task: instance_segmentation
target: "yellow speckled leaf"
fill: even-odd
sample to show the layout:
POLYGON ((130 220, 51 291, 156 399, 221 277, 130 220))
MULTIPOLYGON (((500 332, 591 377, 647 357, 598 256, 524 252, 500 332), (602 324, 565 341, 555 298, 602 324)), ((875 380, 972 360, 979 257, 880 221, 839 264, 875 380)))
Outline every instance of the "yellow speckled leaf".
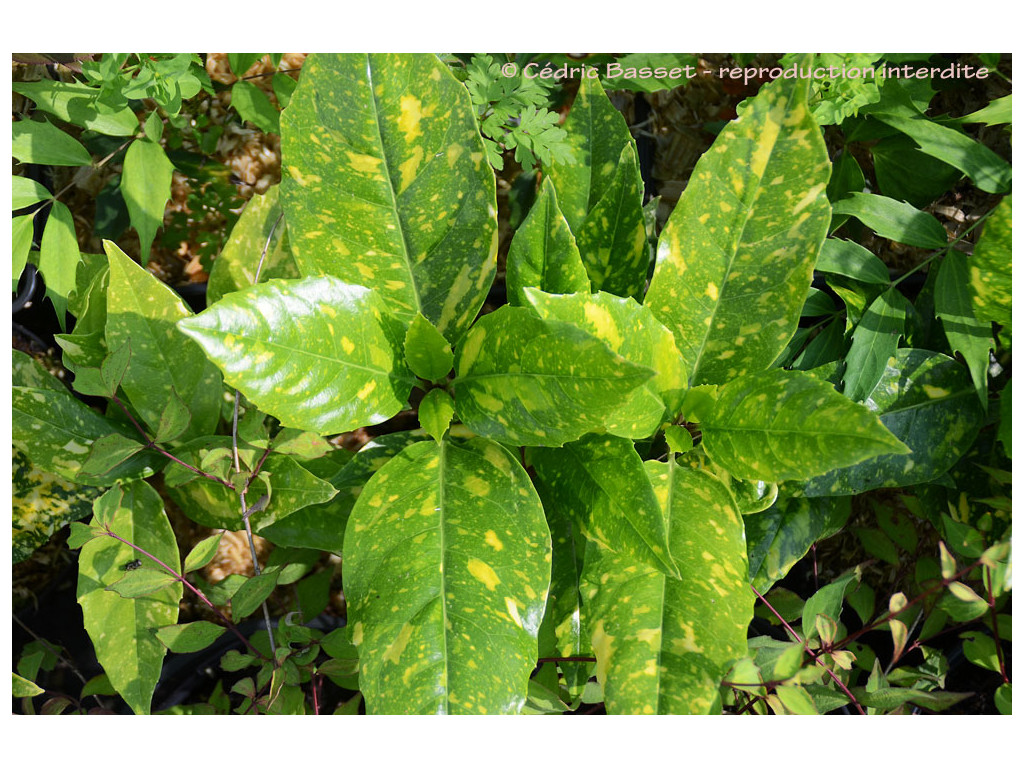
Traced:
POLYGON ((559 446, 605 426, 639 387, 652 377, 653 371, 613 352, 603 340, 569 323, 544 319, 525 308, 505 306, 479 319, 459 348, 456 363, 457 378, 453 382, 458 417, 475 433, 517 445, 559 446))
POLYGON ((624 119, 611 102, 596 78, 584 78, 565 123, 572 161, 559 163, 546 170, 553 182, 562 212, 578 242, 580 253, 594 290, 604 290, 618 295, 640 297, 646 280, 648 263, 643 216, 643 189, 635 145, 624 119))
POLYGON ((497 234, 494 175, 486 159, 469 93, 433 54, 334 54, 309 57, 298 86, 281 118, 283 169, 282 196, 292 249, 303 275, 327 274, 378 290, 388 307, 406 324, 419 311, 454 344, 467 329, 482 305, 495 273, 497 234))
POLYGON ((830 384, 803 372, 774 369, 740 378, 719 389, 714 407, 701 422, 704 449, 712 460, 739 479, 775 483, 793 479, 806 480, 833 469, 850 466, 881 455, 910 453, 910 449, 894 436, 867 407, 854 403, 838 393, 830 384))
POLYGON ((746 372, 767 369, 787 345, 796 328, 819 249, 825 238, 831 215, 825 192, 831 170, 821 132, 807 107, 808 80, 779 80, 765 86, 740 118, 727 125, 699 161, 659 241, 657 266, 645 302, 672 332, 691 372, 691 384, 724 383, 746 372))
POLYGON ((528 680, 537 660, 538 634, 550 582, 551 540, 543 509, 530 480, 516 458, 495 442, 478 438, 460 444, 446 438, 439 444, 429 441, 411 445, 381 468, 366 485, 352 511, 345 534, 343 579, 353 643, 360 649, 360 686, 370 714, 507 714, 519 712, 526 700, 528 680))
POLYGON ((101 492, 96 488, 74 484, 50 473, 44 472, 32 466, 25 454, 15 449, 13 453, 12 493, 13 511, 12 532, 13 562, 19 562, 30 556, 34 550, 46 543, 55 532, 67 524, 91 514, 93 500, 101 492))
POLYGON ((1009 333, 1012 323, 1011 313, 1012 286, 1011 282, 1012 252, 1012 198, 1007 194, 1001 201, 985 224, 982 234, 969 261, 971 290, 974 298, 975 315, 978 319, 999 322, 1009 333))
POLYGON ((708 473, 650 460, 644 464, 670 528, 670 545, 682 579, 674 579, 636 561, 593 545, 588 549, 581 585, 587 626, 597 661, 597 676, 602 685, 609 714, 705 714, 721 712, 718 688, 733 661, 747 653, 747 627, 753 615, 753 596, 748 585, 746 551, 742 519, 726 486, 708 473))
POLYGON ((198 315, 180 321, 179 328, 198 342, 207 356, 223 370, 226 381, 241 391, 257 408, 278 418, 283 425, 323 434, 332 434, 387 420, 402 408, 411 389, 413 378, 404 361, 400 328, 375 291, 358 285, 348 285, 328 275, 295 281, 273 280, 228 295, 198 315))

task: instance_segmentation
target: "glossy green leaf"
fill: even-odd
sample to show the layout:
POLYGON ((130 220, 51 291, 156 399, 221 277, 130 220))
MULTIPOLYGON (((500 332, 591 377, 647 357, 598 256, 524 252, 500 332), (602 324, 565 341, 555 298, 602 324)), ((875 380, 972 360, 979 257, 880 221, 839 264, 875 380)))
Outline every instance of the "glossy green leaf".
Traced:
POLYGON ((184 564, 183 573, 187 573, 198 570, 206 566, 216 555, 223 534, 217 534, 206 538, 196 544, 186 557, 184 564))
POLYGON ((97 489, 72 483, 54 474, 40 470, 32 465, 25 453, 15 448, 12 455, 12 562, 16 563, 26 559, 39 547, 45 544, 52 535, 69 523, 87 517, 92 511, 92 502, 99 493, 97 489))
POLYGON ((76 398, 37 363, 19 351, 13 351, 14 377, 12 395, 13 414, 12 433, 14 446, 23 452, 39 470, 56 474, 65 479, 89 485, 109 486, 116 479, 146 476, 153 473, 164 462, 156 463, 156 456, 142 454, 120 465, 111 474, 100 477, 79 475, 95 441, 116 432, 126 437, 133 437, 130 430, 103 417, 76 398))
POLYGON ((421 314, 417 313, 410 324, 405 336, 404 349, 405 358, 412 372, 416 375, 428 381, 440 381, 446 378, 452 368, 454 357, 450 346, 444 336, 421 314))
POLYGON ((253 513, 252 519, 255 531, 260 531, 264 528, 282 520, 295 511, 311 505, 325 503, 334 497, 337 492, 331 484, 318 478, 300 465, 291 457, 280 455, 272 455, 264 462, 263 469, 268 476, 271 489, 270 502, 265 512, 253 513))
POLYGON ((1012 687, 1010 683, 1003 683, 996 691, 994 695, 995 704, 1000 714, 1007 715, 1012 715, 1012 687))
POLYGON ((587 537, 615 553, 675 577, 680 575, 669 551, 668 528, 650 479, 631 440, 609 435, 590 435, 559 448, 539 448, 530 452, 537 475, 551 491, 551 496, 562 509, 575 520, 587 537))
POLYGON ((457 375, 453 385, 459 419, 477 434, 520 445, 560 446, 606 424, 630 396, 654 374, 651 369, 636 365, 610 350, 606 344, 585 331, 567 323, 541 319, 528 309, 504 306, 478 320, 459 347, 456 363, 457 375))
POLYGON ((670 547, 682 578, 676 580, 624 556, 596 546, 588 550, 581 591, 584 597, 586 620, 597 661, 597 672, 609 714, 708 714, 719 710, 718 687, 734 661, 747 653, 747 627, 752 617, 753 596, 749 588, 742 519, 733 507, 728 489, 709 474, 669 464, 648 461, 645 465, 670 528, 670 547))
POLYGON ((170 396, 155 430, 154 441, 159 443, 172 441, 183 435, 187 431, 191 421, 191 414, 186 403, 180 398, 172 387, 170 396))
POLYGON ((32 681, 22 677, 17 674, 12 672, 12 696, 15 698, 31 698, 36 696, 45 692, 45 690, 32 681))
POLYGON ((834 161, 826 191, 828 199, 833 202, 842 198, 851 192, 862 192, 865 187, 865 178, 858 162, 853 156, 848 149, 844 149, 834 161))
POLYGON ((46 285, 46 295, 54 305, 62 330, 64 327, 64 320, 68 294, 75 286, 75 272, 80 259, 80 253, 72 214, 68 207, 56 200, 52 205, 45 226, 40 246, 38 266, 43 275, 46 285))
POLYGON ((405 364, 402 351, 401 331, 375 291, 324 276, 296 281, 275 280, 228 295, 197 316, 180 321, 179 328, 199 343, 209 358, 221 368, 228 384, 239 389, 257 407, 279 419, 283 425, 327 435, 385 421, 403 408, 412 386, 412 377, 405 364))
POLYGON ((280 134, 280 114, 267 95, 255 85, 247 81, 239 80, 234 83, 231 90, 231 105, 238 113, 242 119, 251 123, 265 133, 280 134))
POLYGON ((299 272, 289 249, 286 224, 282 216, 283 210, 280 204, 280 185, 274 185, 263 195, 253 195, 232 229, 229 237, 211 270, 207 288, 207 306, 211 306, 227 294, 254 285, 257 269, 263 256, 263 264, 260 274, 262 283, 271 278, 299 278, 299 272))
POLYGON ((832 205, 833 215, 851 215, 881 236, 908 245, 933 249, 947 247, 947 233, 938 220, 929 214, 921 211, 909 204, 879 195, 864 193, 854 193, 832 205))
POLYGON ((12 125, 12 154, 19 162, 53 166, 89 166, 93 160, 84 146, 71 136, 45 120, 39 121, 25 119, 16 121, 12 125))
POLYGON ((916 349, 899 349, 889 361, 881 379, 865 401, 865 405, 877 414, 882 424, 911 451, 907 456, 896 452, 872 458, 845 469, 837 469, 812 480, 803 488, 807 496, 850 495, 877 488, 909 486, 932 481, 948 470, 971 446, 983 421, 983 413, 974 388, 962 366, 947 356, 916 349))
POLYGON ((157 639, 167 647, 169 651, 176 653, 191 653, 205 649, 226 631, 224 627, 205 621, 196 621, 188 623, 159 628, 156 632, 157 639))
POLYGON ((17 211, 53 197, 52 193, 37 181, 21 176, 12 176, 12 211, 17 211))
POLYGON ((138 119, 129 107, 114 109, 104 106, 99 100, 100 90, 79 82, 58 82, 46 80, 37 82, 12 82, 12 90, 33 100, 39 108, 63 120, 108 136, 133 136, 139 129, 138 119))
POLYGON ((100 436, 90 447, 89 454, 83 464, 78 476, 80 480, 90 477, 97 478, 113 473, 117 468, 129 459, 144 450, 145 446, 137 440, 118 433, 100 436))
POLYGON ((1012 311, 1011 257, 1012 237, 1012 198, 1008 194, 999 203, 987 221, 970 260, 970 284, 974 300, 975 316, 980 320, 999 322, 1009 331, 1011 327, 1012 311))
POLYGON ((120 191, 128 211, 132 225, 139 234, 143 264, 148 262, 151 248, 157 230, 162 226, 165 206, 170 198, 172 177, 174 168, 161 145, 145 140, 135 140, 129 147, 125 156, 120 186, 120 191))
POLYGON ((846 365, 844 376, 844 395, 855 402, 863 401, 874 388, 883 374, 889 359, 896 349, 905 332, 906 319, 910 308, 909 301, 894 287, 890 287, 868 306, 852 335, 851 345, 845 359, 846 365))
POLYGON ((655 375, 605 422, 607 431, 624 437, 643 438, 651 435, 667 415, 669 419, 678 413, 687 384, 688 372, 671 334, 654 316, 648 308, 638 304, 631 298, 623 298, 606 293, 588 294, 552 295, 527 287, 525 294, 530 306, 544 319, 567 322, 605 342, 612 351, 634 364, 655 370, 655 375))
POLYGON ((992 101, 984 107, 959 119, 960 123, 983 123, 987 125, 995 125, 1010 124, 1012 120, 1012 95, 1008 95, 992 101))
POLYGON ((905 201, 916 207, 923 208, 947 192, 963 177, 963 173, 952 166, 921 151, 912 139, 902 133, 882 139, 871 147, 878 192, 887 197, 905 201))
MULTIPOLYGON (((148 714, 153 692, 158 681, 166 649, 153 634, 154 629, 176 623, 182 590, 180 583, 168 586, 151 595, 134 599, 123 598, 106 588, 124 576, 123 566, 138 558, 137 551, 109 536, 86 542, 80 553, 77 598, 84 616, 84 623, 98 658, 112 685, 137 714, 148 714)), ((176 541, 159 496, 151 487, 139 480, 128 485, 108 491, 95 505, 107 507, 105 514, 110 530, 165 563, 179 563, 176 541)))
POLYGON ((538 194, 526 218, 516 231, 509 248, 506 264, 506 283, 509 303, 519 306, 526 306, 525 287, 535 287, 547 293, 564 294, 590 291, 591 285, 576 243, 576 238, 571 231, 559 207, 556 192, 550 177, 545 176, 538 194))
POLYGON ((486 159, 469 93, 434 55, 338 54, 309 57, 304 64, 300 83, 281 119, 283 164, 282 203, 286 211, 296 260, 304 275, 329 274, 349 283, 375 288, 388 308, 405 324, 419 311, 453 343, 459 340, 475 317, 493 280, 498 243, 494 175, 486 159))
POLYGON ((879 708, 885 710, 893 710, 906 703, 912 702, 922 707, 939 712, 976 694, 968 692, 964 693, 949 691, 929 691, 907 688, 882 687, 873 691, 869 691, 862 688, 854 688, 850 691, 863 706, 879 708))
POLYGON ((450 395, 442 389, 434 389, 429 391, 420 403, 418 413, 419 418, 424 430, 439 443, 447 430, 455 411, 454 404, 450 395))
POLYGON ((979 321, 975 316, 970 289, 970 280, 967 256, 954 248, 947 253, 940 266, 935 285, 935 314, 941 319, 944 332, 952 350, 961 354, 967 364, 983 407, 987 410, 988 400, 988 385, 989 351, 995 348, 991 323, 979 321))
POLYGON ((272 444, 272 450, 277 453, 296 456, 298 461, 317 459, 335 451, 333 445, 323 438, 311 432, 304 432, 291 428, 284 428, 273 437, 272 444))
POLYGON ((231 598, 232 616, 239 620, 252 614, 270 595, 276 587, 281 572, 277 570, 269 570, 259 575, 251 577, 240 585, 231 598))
POLYGON ((360 655, 360 685, 369 713, 516 713, 525 703, 529 678, 537 658, 537 637, 550 580, 551 554, 550 535, 541 504, 525 471, 514 456, 491 440, 475 439, 460 445, 447 439, 439 445, 431 441, 411 445, 377 473, 362 492, 349 520, 344 546, 345 586, 352 637, 360 655))
POLYGON ((807 108, 807 80, 778 80, 761 89, 742 116, 724 127, 711 149, 701 157, 659 240, 658 261, 645 302, 674 335, 693 383, 724 383, 746 372, 766 369, 786 346, 795 331, 817 256, 827 231, 830 213, 825 191, 829 178, 829 162, 819 128, 807 108))
POLYGON ((747 375, 720 388, 714 408, 701 423, 704 449, 715 462, 740 479, 779 482, 790 479, 806 479, 821 474, 824 467, 846 467, 873 456, 910 453, 879 421, 877 416, 839 394, 830 385, 801 372, 776 369, 755 375, 747 375))
POLYGON ((997 155, 985 145, 954 129, 940 124, 924 116, 911 117, 883 112, 873 112, 872 117, 902 132, 914 140, 923 152, 952 166, 966 174, 982 191, 998 194, 1008 192, 1012 177, 1012 170, 1010 164, 997 155))
POLYGON ((180 319, 190 317, 191 313, 180 298, 165 284, 133 261, 111 242, 104 241, 110 267, 105 336, 107 347, 115 351, 128 343, 131 350, 131 362, 120 385, 133 406, 151 429, 157 429, 169 402, 177 396, 188 405, 192 420, 185 437, 213 433, 220 416, 221 386, 219 373, 214 366, 206 361, 201 349, 178 331, 174 324, 180 319))
POLYGON ((805 603, 802 614, 802 631, 805 638, 812 639, 818 636, 816 619, 817 615, 823 615, 838 623, 843 605, 843 598, 848 585, 859 575, 854 571, 836 579, 831 583, 817 590, 805 603))
MULTIPOLYGON (((164 588, 174 584, 178 579, 164 571, 144 566, 130 569, 118 579, 105 588, 116 593, 122 598, 131 599, 153 595, 164 588)), ((122 566, 122 570, 128 566, 122 566)))
POLYGON ((872 252, 852 241, 836 238, 827 238, 823 244, 815 266, 816 270, 822 272, 843 275, 864 283, 879 285, 888 285, 890 281, 888 269, 882 261, 872 252))

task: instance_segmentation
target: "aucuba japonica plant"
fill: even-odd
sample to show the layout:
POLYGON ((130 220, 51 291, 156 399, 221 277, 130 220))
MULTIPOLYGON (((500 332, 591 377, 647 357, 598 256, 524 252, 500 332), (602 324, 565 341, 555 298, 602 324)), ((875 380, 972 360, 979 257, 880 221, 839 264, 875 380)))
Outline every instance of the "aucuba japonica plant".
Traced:
MULTIPOLYGON (((1009 449, 1009 386, 990 416, 990 350, 1009 346, 1009 194, 998 204, 970 257, 956 249, 937 220, 906 202, 864 193, 864 179, 841 188, 803 78, 765 84, 704 154, 651 249, 636 143, 597 79, 583 79, 564 124, 564 155, 543 166, 535 201, 512 239, 503 271, 508 303, 484 306, 499 269, 495 178, 481 132, 479 102, 436 55, 341 54, 310 56, 280 121, 283 181, 247 207, 215 265, 205 310, 194 314, 165 286, 108 241, 104 256, 81 261, 69 305, 78 322, 61 346, 77 355, 75 389, 108 402, 106 414, 86 406, 31 358, 14 352, 14 442, 29 467, 55 475, 63 491, 91 501, 92 521, 72 523, 71 546, 80 546, 78 600, 109 685, 138 713, 148 712, 165 653, 199 650, 230 631, 244 644, 223 657, 222 668, 245 675, 232 689, 239 711, 314 712, 323 677, 359 693, 369 714, 561 712, 602 701, 608 713, 815 712, 847 705, 887 712, 909 702, 940 709, 957 700, 936 693, 938 670, 891 676, 921 606, 955 621, 990 616, 996 637, 977 631, 969 640, 996 653, 1009 689, 996 618, 1009 593, 1009 526, 950 516, 945 497, 984 425, 999 427, 983 449, 997 481, 1009 449), (970 566, 959 567, 943 544, 941 568, 919 575, 920 597, 893 596, 881 615, 859 590, 860 569, 845 573, 794 609, 764 596, 814 544, 845 525, 853 496, 881 488, 929 488, 932 522, 970 566), (256 533, 279 547, 253 578, 213 586, 193 577, 216 553, 216 535, 182 557, 152 476, 190 519, 207 527, 256 533), (851 217, 885 237, 934 250, 941 262, 928 294, 946 337, 935 343, 877 256, 834 232, 851 217), (264 601, 279 587, 311 580, 309 553, 340 553, 347 625, 329 632, 308 626, 309 608, 274 624, 264 601), (854 641, 878 627, 893 633, 893 661, 856 690, 854 661, 872 658, 854 641), (414 410, 421 428, 387 433, 353 456, 329 443, 330 436, 386 422, 414 410), (177 623, 181 590, 194 592, 217 620, 177 623), (794 637, 747 639, 759 604, 794 637), (248 638, 236 624, 262 607, 264 629, 248 638), (812 281, 816 270, 847 306, 844 315, 812 281), (864 625, 849 633, 839 619, 846 598, 864 625), (984 598, 964 581, 978 577, 984 598)), ((875 121, 913 137, 938 127, 893 95, 875 121)), ((959 168, 974 182, 1008 193, 1009 170, 975 153, 959 168)), ((881 527, 909 550, 907 526, 889 517, 881 527)))

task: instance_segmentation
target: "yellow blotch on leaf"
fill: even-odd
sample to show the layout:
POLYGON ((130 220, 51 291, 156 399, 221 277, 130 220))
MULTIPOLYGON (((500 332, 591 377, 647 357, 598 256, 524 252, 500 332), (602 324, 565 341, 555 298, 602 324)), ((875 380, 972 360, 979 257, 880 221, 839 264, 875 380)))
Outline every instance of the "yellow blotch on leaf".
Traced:
POLYGON ((500 582, 500 579, 494 570, 486 563, 476 558, 471 558, 468 563, 468 569, 471 575, 486 586, 488 590, 494 591, 500 582))
POLYGON ((501 551, 503 548, 503 544, 497 534, 492 530, 488 530, 485 535, 485 542, 497 551, 501 551))
POLYGON ((399 664, 399 659, 413 633, 413 626, 407 623, 403 626, 398 635, 395 639, 383 654, 383 659, 391 662, 395 664, 399 664))
POLYGON ((398 121, 400 130, 403 132, 407 141, 412 141, 422 135, 419 125, 422 114, 422 103, 416 96, 410 95, 404 95, 401 99, 400 104, 401 114, 398 121))

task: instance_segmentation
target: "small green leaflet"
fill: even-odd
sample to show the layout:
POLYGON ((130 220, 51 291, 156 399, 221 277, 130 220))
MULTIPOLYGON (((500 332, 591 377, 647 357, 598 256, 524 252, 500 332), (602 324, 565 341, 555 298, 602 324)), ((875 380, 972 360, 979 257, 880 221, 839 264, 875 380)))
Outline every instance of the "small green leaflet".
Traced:
POLYGON ((450 346, 444 336, 421 314, 417 313, 406 332, 404 345, 405 359, 413 373, 419 377, 428 381, 440 381, 446 378, 452 368, 454 357, 450 346))
POLYGON ((73 216, 67 206, 59 201, 54 201, 48 216, 40 245, 38 266, 44 277, 46 286, 46 295, 54 305, 61 328, 64 329, 68 295, 75 286, 75 275, 80 256, 73 216))
POLYGON ((400 328, 375 291, 325 276, 297 281, 272 280, 228 295, 199 315, 182 320, 177 327, 198 342, 208 357, 224 372, 225 380, 263 411, 277 417, 283 425, 323 434, 332 434, 387 420, 404 406, 413 382, 403 358, 400 328))
POLYGON ((162 226, 165 206, 170 198, 172 177, 174 168, 161 145, 148 140, 139 139, 132 142, 125 156, 123 173, 121 178, 120 191, 128 210, 132 225, 137 230, 141 243, 142 262, 148 263, 151 247, 157 230, 162 226))
POLYGON ((450 395, 444 389, 431 389, 420 403, 418 413, 421 425, 426 432, 439 443, 448 428, 455 411, 453 402, 450 395))
POLYGON ((807 479, 835 467, 845 467, 875 456, 887 454, 906 454, 911 451, 892 435, 871 411, 850 401, 835 391, 832 386, 803 372, 775 369, 757 374, 748 374, 720 388, 714 407, 701 423, 704 449, 713 460, 739 479, 777 482, 793 479, 807 479))
POLYGON ((645 302, 672 333, 690 372, 690 384, 723 383, 749 372, 767 369, 785 348, 796 328, 818 253, 827 231, 830 215, 825 190, 829 180, 829 163, 821 132, 807 107, 808 80, 778 80, 762 88, 740 118, 726 125, 709 151, 702 155, 659 240, 657 264, 645 302))

